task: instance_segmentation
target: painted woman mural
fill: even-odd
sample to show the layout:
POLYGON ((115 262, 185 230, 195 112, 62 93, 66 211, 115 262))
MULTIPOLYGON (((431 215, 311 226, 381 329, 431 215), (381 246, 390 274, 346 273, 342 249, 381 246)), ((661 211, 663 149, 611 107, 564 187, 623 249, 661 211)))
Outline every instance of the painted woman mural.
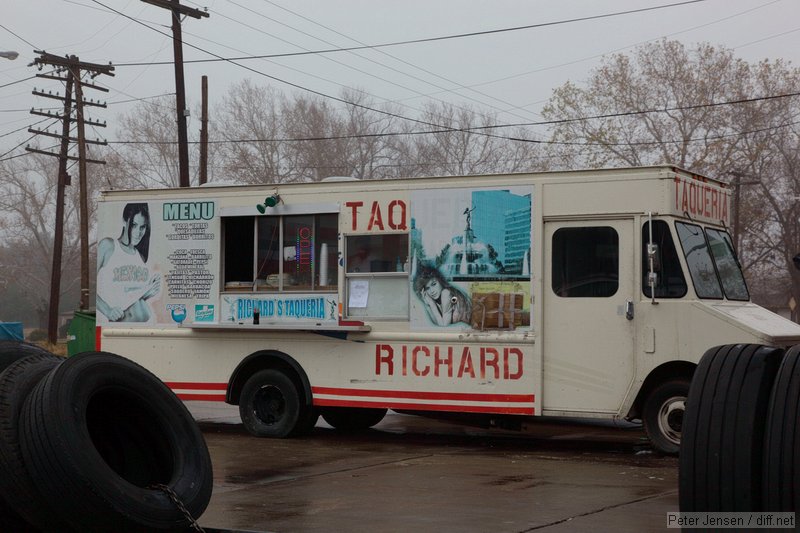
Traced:
POLYGON ((432 323, 438 326, 446 326, 460 322, 468 324, 471 318, 471 304, 468 298, 461 290, 447 282, 438 269, 427 265, 420 265, 414 277, 414 293, 422 302, 427 316, 432 323))
POLYGON ((159 293, 161 281, 159 274, 151 274, 147 265, 148 259, 151 228, 149 211, 146 203, 129 203, 124 207, 121 218, 123 223, 122 231, 118 238, 107 237, 98 242, 97 274, 98 278, 97 301, 97 310, 111 322, 148 322, 153 314, 148 301, 159 293))

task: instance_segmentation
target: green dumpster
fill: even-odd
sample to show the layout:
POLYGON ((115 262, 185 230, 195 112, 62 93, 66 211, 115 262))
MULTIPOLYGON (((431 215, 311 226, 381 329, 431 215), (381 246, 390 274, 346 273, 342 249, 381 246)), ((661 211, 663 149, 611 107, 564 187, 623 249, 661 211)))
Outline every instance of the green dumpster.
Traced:
POLYGON ((76 310, 74 314, 73 318, 68 329, 68 338, 67 349, 68 357, 86 351, 92 351, 96 349, 96 336, 95 332, 96 328, 96 313, 93 311, 76 310))

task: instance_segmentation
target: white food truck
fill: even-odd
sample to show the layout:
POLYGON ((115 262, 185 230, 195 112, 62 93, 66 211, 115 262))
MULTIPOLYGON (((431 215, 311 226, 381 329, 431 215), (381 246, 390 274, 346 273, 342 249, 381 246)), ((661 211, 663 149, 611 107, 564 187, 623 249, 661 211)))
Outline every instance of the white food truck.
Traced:
POLYGON ((752 303, 729 234, 732 192, 722 183, 669 166, 640 168, 365 181, 336 177, 314 183, 103 192, 98 207, 97 348, 123 355, 153 371, 183 400, 219 401, 239 406, 244 426, 256 436, 283 437, 307 433, 321 415, 335 428, 358 429, 375 425, 389 409, 426 415, 465 416, 503 427, 519 427, 541 416, 642 420, 655 448, 666 453, 678 452, 684 401, 696 363, 707 349, 719 344, 750 343, 784 346, 800 343, 800 326, 752 303))

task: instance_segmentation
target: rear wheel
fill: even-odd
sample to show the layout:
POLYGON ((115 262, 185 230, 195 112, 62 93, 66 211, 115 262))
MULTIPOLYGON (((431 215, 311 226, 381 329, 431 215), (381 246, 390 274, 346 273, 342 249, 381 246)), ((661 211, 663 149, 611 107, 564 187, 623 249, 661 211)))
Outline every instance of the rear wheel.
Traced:
POLYGON ((645 403, 643 414, 643 423, 648 436, 656 449, 662 453, 675 456, 680 450, 685 404, 689 388, 689 381, 684 379, 665 382, 656 387, 650 394, 645 403))
POLYGON ((322 416, 325 421, 333 427, 339 430, 346 431, 356 431, 368 429, 382 421, 388 409, 353 408, 337 407, 327 407, 322 410, 322 416))
POLYGON ((313 414, 301 405, 301 395, 293 381, 283 372, 272 368, 255 372, 247 381, 242 390, 239 404, 240 416, 245 427, 252 435, 260 437, 283 438, 308 432, 316 421, 313 414))

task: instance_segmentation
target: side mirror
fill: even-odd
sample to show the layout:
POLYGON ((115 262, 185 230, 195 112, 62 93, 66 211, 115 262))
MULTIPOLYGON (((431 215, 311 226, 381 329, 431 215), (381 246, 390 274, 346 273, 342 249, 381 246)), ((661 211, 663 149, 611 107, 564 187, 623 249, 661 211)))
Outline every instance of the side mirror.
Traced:
POLYGON ((647 251, 648 257, 651 261, 652 269, 653 272, 660 272, 661 270, 660 253, 659 246, 655 244, 647 244, 647 251))

